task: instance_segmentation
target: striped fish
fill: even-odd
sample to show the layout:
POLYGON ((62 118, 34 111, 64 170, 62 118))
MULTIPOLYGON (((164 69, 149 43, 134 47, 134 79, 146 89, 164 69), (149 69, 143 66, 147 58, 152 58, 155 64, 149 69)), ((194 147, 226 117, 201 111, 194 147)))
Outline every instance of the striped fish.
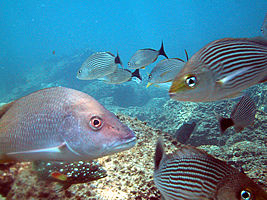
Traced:
POLYGON ((165 52, 163 44, 163 41, 159 50, 155 50, 150 48, 142 49, 139 50, 134 53, 136 54, 133 55, 128 63, 128 68, 131 69, 136 69, 145 68, 146 66, 151 64, 156 61, 159 55, 164 55, 167 59, 168 57, 165 52))
POLYGON ((118 54, 117 54, 116 58, 112 53, 108 52, 97 52, 88 57, 88 58, 82 65, 80 69, 78 70, 77 74, 77 78, 81 80, 89 80, 101 78, 107 75, 112 73, 118 68, 118 64, 122 65, 122 63, 118 54))
POLYGON ((185 145, 181 145, 175 154, 171 155, 167 155, 164 151, 162 142, 159 140, 156 147, 155 160, 154 181, 156 186, 160 191, 165 200, 241 200, 250 200, 254 199, 261 200, 267 200, 267 193, 243 173, 229 165, 225 162, 217 159, 203 151, 191 146, 185 145))
POLYGON ((256 106, 253 100, 248 96, 243 96, 240 101, 236 104, 232 111, 230 118, 225 118, 218 116, 219 123, 220 127, 221 133, 224 133, 226 129, 232 126, 234 126, 235 131, 238 132, 242 131, 244 128, 254 123, 256 111, 256 106))
POLYGON ((147 87, 155 83, 163 83, 172 81, 175 77, 176 75, 181 69, 184 65, 186 63, 182 60, 178 58, 168 58, 170 59, 166 59, 159 61, 155 67, 154 67, 149 75, 147 87))
POLYGON ((243 90, 257 84, 265 82, 267 79, 267 41, 262 38, 236 38, 238 39, 230 38, 226 38, 224 39, 217 40, 208 44, 191 57, 182 69, 176 76, 169 91, 171 98, 181 101, 203 102, 220 100, 240 96, 243 90))

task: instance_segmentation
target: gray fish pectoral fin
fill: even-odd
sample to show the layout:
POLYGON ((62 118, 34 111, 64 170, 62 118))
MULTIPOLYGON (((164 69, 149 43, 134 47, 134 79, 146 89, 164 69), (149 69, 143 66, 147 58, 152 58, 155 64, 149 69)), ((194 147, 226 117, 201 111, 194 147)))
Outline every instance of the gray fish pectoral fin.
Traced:
POLYGON ((61 145, 53 147, 46 148, 40 149, 36 149, 24 151, 16 152, 11 152, 6 154, 7 156, 9 155, 24 154, 28 154, 43 153, 61 153, 61 152, 66 150, 64 150, 67 146, 65 142, 61 144, 61 145))

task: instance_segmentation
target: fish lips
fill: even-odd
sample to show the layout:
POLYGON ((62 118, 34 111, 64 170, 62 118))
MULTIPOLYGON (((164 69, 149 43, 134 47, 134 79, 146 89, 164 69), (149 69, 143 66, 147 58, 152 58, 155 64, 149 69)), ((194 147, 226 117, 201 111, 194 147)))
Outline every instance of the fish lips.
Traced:
POLYGON ((131 148, 135 146, 137 139, 133 131, 131 131, 128 135, 120 140, 117 141, 113 143, 109 146, 110 150, 109 154, 110 153, 114 153, 119 152, 130 149, 131 148))

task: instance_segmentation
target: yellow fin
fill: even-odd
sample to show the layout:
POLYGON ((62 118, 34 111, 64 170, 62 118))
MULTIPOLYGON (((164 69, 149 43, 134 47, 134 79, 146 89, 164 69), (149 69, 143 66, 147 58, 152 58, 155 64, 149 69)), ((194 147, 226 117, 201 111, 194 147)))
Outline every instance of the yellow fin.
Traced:
POLYGON ((147 88, 152 85, 154 84, 150 82, 148 82, 146 88, 147 88))
POLYGON ((67 180, 67 176, 59 172, 55 171, 56 172, 53 172, 49 175, 52 177, 58 180, 62 181, 66 181, 67 180))
POLYGON ((141 67, 141 69, 145 69, 146 66, 142 66, 144 67, 141 67))

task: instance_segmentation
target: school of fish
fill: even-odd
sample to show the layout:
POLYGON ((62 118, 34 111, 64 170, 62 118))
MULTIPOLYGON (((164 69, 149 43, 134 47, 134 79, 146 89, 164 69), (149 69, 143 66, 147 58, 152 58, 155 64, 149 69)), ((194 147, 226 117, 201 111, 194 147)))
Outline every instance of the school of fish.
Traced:
MULTIPOLYGON (((132 148, 136 143, 136 137, 133 131, 125 125, 112 113, 107 110, 97 101, 89 95, 74 89, 62 87, 54 87, 37 91, 0 107, 0 163, 31 161, 40 178, 61 183, 64 190, 76 183, 84 183, 106 177, 107 173, 94 159, 113 154, 132 148)), ((233 108, 229 118, 225 118, 216 113, 221 133, 225 132, 232 125, 237 133, 254 124, 257 109, 253 99, 242 93, 247 88, 267 81, 267 14, 261 30, 264 36, 252 38, 224 38, 213 41, 203 47, 190 58, 185 61, 179 58, 169 58, 165 52, 163 42, 159 50, 148 48, 137 50, 128 63, 128 69, 124 68, 118 52, 116 56, 108 51, 95 53, 89 56, 78 70, 76 77, 81 80, 99 80, 109 84, 122 84, 137 79, 141 82, 143 80, 140 71, 156 61, 160 55, 166 58, 157 63, 148 76, 147 87, 170 82, 169 94, 172 99, 179 101, 204 102, 217 101, 237 97, 241 97, 239 101, 233 108)), ((180 147, 171 155, 165 154, 164 145, 161 139, 157 141, 154 159, 154 170, 153 179, 164 200, 267 200, 267 193, 246 175, 225 162, 214 157, 199 149, 185 144, 194 133, 198 123, 192 121, 182 125, 176 132, 174 136, 180 147)))

